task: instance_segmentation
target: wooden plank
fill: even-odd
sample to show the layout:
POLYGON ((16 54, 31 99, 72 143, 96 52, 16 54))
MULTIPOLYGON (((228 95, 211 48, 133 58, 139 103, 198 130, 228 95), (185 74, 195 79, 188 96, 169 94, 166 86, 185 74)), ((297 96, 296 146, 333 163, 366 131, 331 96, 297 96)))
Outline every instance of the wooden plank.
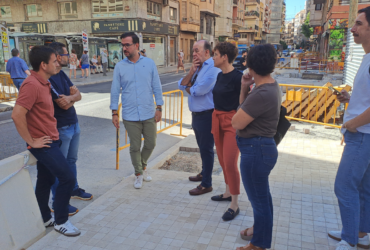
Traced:
MULTIPOLYGON (((313 90, 312 92, 311 90, 311 94, 309 94, 308 93, 307 98, 305 98, 301 106, 301 109, 299 107, 294 110, 291 115, 293 117, 300 118, 302 117, 296 117, 301 110, 303 112, 301 113, 303 113, 307 105, 312 102, 312 100, 316 97, 317 93, 317 90, 313 90)), ((306 92, 309 93, 309 91, 306 92)))
MULTIPOLYGON (((324 96, 325 96, 326 91, 322 89, 320 90, 321 91, 317 90, 319 93, 314 100, 312 100, 309 106, 302 114, 303 119, 309 119, 311 118, 311 114, 312 112, 316 112, 316 104, 320 102, 320 99, 324 96)), ((330 82, 328 82, 322 87, 326 87, 333 86, 330 82)), ((322 104, 318 106, 321 107, 322 104)))
MULTIPOLYGON (((326 118, 324 118, 324 123, 328 123, 329 119, 333 116, 340 105, 340 102, 336 100, 334 103, 334 104, 331 108, 327 114, 326 118)), ((346 85, 343 89, 347 91, 348 93, 351 89, 351 87, 349 85, 346 85)))

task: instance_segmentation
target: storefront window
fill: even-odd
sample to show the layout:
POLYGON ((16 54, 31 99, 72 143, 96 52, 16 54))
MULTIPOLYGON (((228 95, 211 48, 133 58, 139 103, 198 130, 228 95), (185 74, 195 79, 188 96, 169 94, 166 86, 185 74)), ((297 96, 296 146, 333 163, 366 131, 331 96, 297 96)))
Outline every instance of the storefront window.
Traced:
POLYGON ((164 66, 165 50, 164 41, 163 37, 162 37, 143 36, 143 49, 146 49, 146 53, 149 58, 153 59, 156 65, 159 66, 164 66))

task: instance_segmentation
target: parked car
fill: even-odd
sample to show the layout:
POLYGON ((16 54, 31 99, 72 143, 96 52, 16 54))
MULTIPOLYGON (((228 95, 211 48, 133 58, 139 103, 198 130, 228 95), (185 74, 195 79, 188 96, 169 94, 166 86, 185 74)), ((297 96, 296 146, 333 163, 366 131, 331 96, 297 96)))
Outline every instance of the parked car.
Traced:
POLYGON ((234 60, 233 65, 233 67, 238 70, 242 70, 241 69, 242 66, 240 62, 242 58, 241 55, 239 58, 239 56, 234 60))

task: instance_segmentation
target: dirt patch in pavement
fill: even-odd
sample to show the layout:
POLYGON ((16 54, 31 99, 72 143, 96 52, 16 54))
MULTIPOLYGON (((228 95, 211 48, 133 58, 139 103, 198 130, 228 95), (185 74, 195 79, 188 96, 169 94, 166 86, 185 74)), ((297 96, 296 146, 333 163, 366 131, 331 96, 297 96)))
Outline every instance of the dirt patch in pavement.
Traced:
MULTIPOLYGON (((200 173, 202 170, 202 163, 200 155, 200 153, 196 152, 192 152, 178 151, 180 152, 165 162, 159 169, 164 170, 169 170, 186 172, 193 173, 200 173)), ((217 155, 215 153, 215 159, 214 166, 213 170, 214 174, 218 174, 220 172, 221 168, 218 161, 217 155)))

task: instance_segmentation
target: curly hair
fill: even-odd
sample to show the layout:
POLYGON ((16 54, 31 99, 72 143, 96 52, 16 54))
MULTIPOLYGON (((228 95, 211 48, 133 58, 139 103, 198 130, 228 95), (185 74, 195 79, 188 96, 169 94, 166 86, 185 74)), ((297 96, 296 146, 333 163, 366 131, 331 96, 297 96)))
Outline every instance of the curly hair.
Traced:
POLYGON ((248 67, 256 72, 256 74, 263 76, 266 76, 270 74, 274 71, 277 60, 277 55, 274 46, 270 44, 263 44, 261 45, 253 46, 247 56, 247 63, 248 67))
POLYGON ((238 54, 238 50, 236 46, 234 44, 227 42, 221 42, 216 45, 213 51, 215 52, 217 50, 220 54, 222 56, 227 55, 228 59, 228 61, 230 64, 234 61, 238 54))

